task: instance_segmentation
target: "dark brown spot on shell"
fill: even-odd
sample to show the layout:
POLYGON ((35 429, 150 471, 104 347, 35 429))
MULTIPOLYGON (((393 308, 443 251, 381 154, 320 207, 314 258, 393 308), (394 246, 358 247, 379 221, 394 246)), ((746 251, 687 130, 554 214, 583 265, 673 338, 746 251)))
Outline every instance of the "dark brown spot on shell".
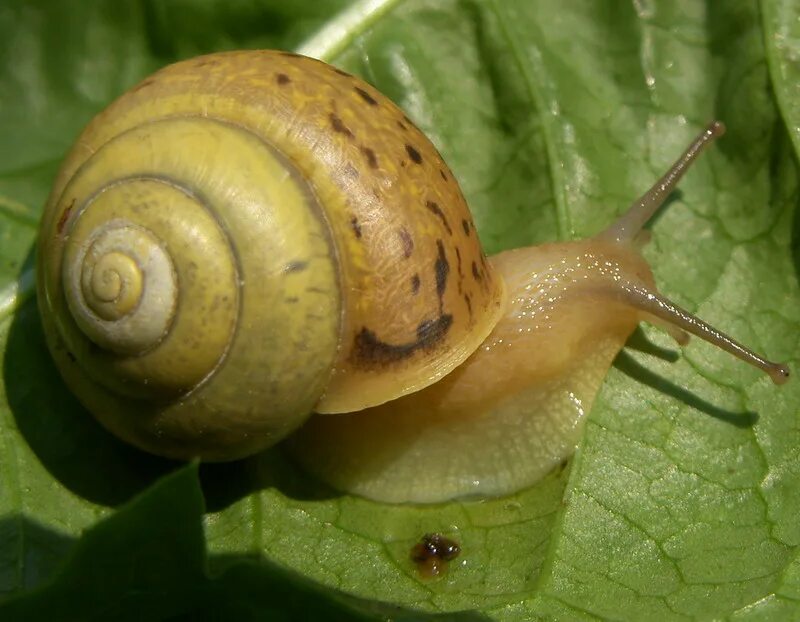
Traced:
POLYGON ((352 358, 358 364, 369 367, 380 366, 400 361, 409 357, 419 350, 425 350, 430 348, 445 337, 452 323, 452 315, 441 315, 434 320, 422 321, 417 328, 417 337, 415 341, 403 344, 391 344, 380 340, 373 331, 365 327, 355 336, 352 358))
POLYGON ((447 281, 450 268, 449 265, 442 240, 437 240, 438 255, 434 265, 434 269, 436 280, 436 286, 437 294, 440 300, 440 309, 443 305, 443 296, 446 289, 447 281))
POLYGON ((440 219, 448 234, 451 235, 453 233, 449 223, 445 215, 437 203, 433 201, 427 200, 426 205, 427 209, 430 211, 440 219))
POLYGON ((349 73, 338 68, 332 67, 333 71, 338 74, 347 77, 354 77, 349 73))
POLYGON ((56 227, 57 234, 59 235, 63 234, 64 228, 74 207, 76 201, 77 200, 73 198, 67 207, 65 208, 58 221, 56 227))
POLYGON ((462 225, 465 235, 469 236, 470 234, 470 224, 468 220, 464 219, 462 221, 462 225))
POLYGON ((459 293, 462 293, 463 289, 462 285, 464 276, 462 268, 462 262, 461 255, 459 247, 456 246, 455 250, 456 252, 457 261, 458 283, 458 287, 459 293))
POLYGON ((283 56, 289 57, 302 58, 309 58, 309 60, 314 60, 307 57, 293 52, 287 51, 280 51, 279 54, 283 56))
POLYGON ((443 180, 446 181, 449 179, 443 169, 439 169, 440 175, 443 180))
POLYGON ((360 87, 357 86, 353 88, 357 94, 367 103, 372 106, 378 106, 378 101, 372 97, 369 93, 360 87))
POLYGON ((284 268, 284 272, 289 273, 299 272, 305 270, 308 266, 308 262, 301 260, 295 260, 286 264, 284 268))
POLYGON ((405 149, 412 161, 417 164, 422 164, 422 157, 418 150, 412 146, 406 143, 405 149))
POLYGON ((474 278, 476 281, 480 281, 482 277, 479 269, 476 263, 477 262, 472 261, 472 274, 474 278))
POLYGON ((419 291, 421 282, 418 274, 414 274, 411 279, 411 286, 412 294, 416 295, 419 291))
POLYGON ((276 80, 279 85, 283 86, 290 83, 292 81, 291 80, 287 74, 283 73, 280 73, 276 74, 276 80))
POLYGON ((360 148, 366 159, 369 166, 374 169, 378 169, 378 162, 377 157, 375 153, 371 148, 363 146, 360 148))
POLYGON ((410 257, 412 253, 414 248, 414 244, 413 239, 411 235, 405 228, 398 229, 398 234, 401 240, 403 250, 403 254, 406 259, 410 257))
POLYGON ((358 221, 357 217, 353 216, 350 221, 350 224, 356 238, 359 239, 362 237, 362 232, 360 223, 358 221))
POLYGON ((335 113, 331 112, 329 115, 330 122, 332 127, 335 132, 343 134, 349 138, 353 138, 353 133, 335 113))
POLYGON ((465 293, 464 296, 463 296, 468 309, 469 316, 472 317, 473 313, 470 295, 465 293))
POLYGON ((427 320, 420 323, 417 328, 417 341, 418 347, 426 348, 431 346, 443 338, 452 323, 452 315, 448 314, 444 314, 433 320, 427 320))
POLYGON ((286 302, 290 304, 294 304, 300 301, 298 297, 289 297, 285 299, 285 303, 286 302))
POLYGON ((398 120, 397 123, 398 127, 402 130, 404 131, 408 131, 408 128, 402 121, 398 120))

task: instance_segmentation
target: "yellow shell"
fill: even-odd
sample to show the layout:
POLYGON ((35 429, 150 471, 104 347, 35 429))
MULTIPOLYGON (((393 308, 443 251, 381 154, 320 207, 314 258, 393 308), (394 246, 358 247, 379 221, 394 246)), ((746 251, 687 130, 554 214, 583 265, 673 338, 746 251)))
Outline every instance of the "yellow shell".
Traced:
POLYGON ((40 232, 38 286, 46 337, 63 376, 85 405, 113 432, 146 450, 174 457, 237 458, 272 444, 301 424, 310 412, 347 412, 374 406, 432 384, 467 358, 490 332, 503 310, 503 286, 486 261, 458 184, 434 147, 388 99, 357 78, 312 59, 282 52, 254 51, 210 55, 171 65, 141 83, 96 117, 81 135, 62 166, 47 205, 40 232))

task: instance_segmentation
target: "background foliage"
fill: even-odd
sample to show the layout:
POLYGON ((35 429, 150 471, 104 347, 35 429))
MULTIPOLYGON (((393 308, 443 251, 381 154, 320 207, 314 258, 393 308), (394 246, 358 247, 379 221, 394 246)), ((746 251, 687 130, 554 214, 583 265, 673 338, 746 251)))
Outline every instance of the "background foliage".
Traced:
POLYGON ((796 380, 778 390, 756 372, 697 342, 680 351, 650 328, 638 332, 610 371, 573 464, 515 497, 421 508, 385 506, 335 493, 305 479, 275 450, 241 463, 200 467, 157 460, 121 445, 96 425, 65 390, 47 356, 32 294, 32 260, 36 223, 60 159, 83 125, 114 97, 165 63, 208 51, 260 47, 297 48, 361 75, 395 100, 433 138, 463 186, 488 250, 596 233, 657 177, 696 131, 713 117, 725 120, 729 132, 687 176, 679 196, 653 225, 653 242, 646 250, 662 292, 756 349, 798 367, 798 154, 800 139, 800 10, 792 0, 671 1, 375 0, 363 1, 85 0, 7 0, 0 7, 0 337, 4 365, 0 387, 0 619, 43 619, 58 610, 62 619, 258 619, 269 614, 289 619, 420 618, 452 611, 458 619, 797 619, 800 615, 800 491, 800 387, 796 380), (429 530, 456 536, 465 552, 439 581, 422 581, 407 558, 412 543, 429 530))

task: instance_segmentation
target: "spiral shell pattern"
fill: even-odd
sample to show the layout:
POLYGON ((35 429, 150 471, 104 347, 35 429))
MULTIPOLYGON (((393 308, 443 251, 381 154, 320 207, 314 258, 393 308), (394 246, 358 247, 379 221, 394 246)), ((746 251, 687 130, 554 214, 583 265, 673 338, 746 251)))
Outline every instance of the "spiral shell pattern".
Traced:
POLYGON ((316 198, 287 161, 254 132, 221 121, 185 116, 147 122, 116 135, 77 169, 43 224, 40 284, 43 303, 53 307, 43 317, 56 357, 66 358, 61 371, 81 399, 113 431, 144 448, 179 457, 232 458, 276 441, 302 422, 322 392, 335 354, 339 327, 338 285, 331 246, 316 198), (311 340, 320 348, 306 356, 298 349, 311 340), (301 260, 314 269, 297 270, 301 260))

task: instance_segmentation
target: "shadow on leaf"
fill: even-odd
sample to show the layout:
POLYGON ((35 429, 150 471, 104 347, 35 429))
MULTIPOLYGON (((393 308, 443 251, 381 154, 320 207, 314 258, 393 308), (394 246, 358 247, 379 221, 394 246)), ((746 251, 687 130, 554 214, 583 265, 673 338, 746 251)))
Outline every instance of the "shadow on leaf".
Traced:
POLYGON ((626 348, 634 350, 658 358, 667 362, 673 363, 679 360, 680 354, 675 350, 659 346, 648 339, 640 325, 637 327, 626 343, 626 348))
POLYGON ((44 533, 33 541, 27 540, 23 573, 38 572, 37 581, 19 578, 12 584, 0 586, 7 593, 0 597, 0 618, 12 620, 47 620, 57 611, 59 620, 267 620, 484 620, 485 616, 472 612, 432 615, 382 602, 364 600, 324 586, 255 555, 207 556, 202 516, 205 509, 194 463, 167 475, 86 532, 79 540, 72 540, 34 525, 23 516, 0 520, 0 533, 16 533, 20 540, 44 533), (51 556, 45 564, 36 562, 45 552, 51 556), (58 543, 58 555, 52 555, 54 541, 58 543))
POLYGON ((200 466, 200 478, 208 510, 214 512, 222 510, 243 498, 258 491, 273 488, 279 491, 285 497, 300 501, 320 501, 340 497, 341 493, 305 474, 286 457, 279 446, 242 460, 226 463, 205 463, 200 466))
MULTIPOLYGON (((72 492, 94 503, 114 507, 126 501, 180 464, 145 453, 124 443, 105 430, 77 400, 62 381, 47 350, 35 303, 30 301, 18 310, 10 328, 4 363, 4 378, 9 404, 19 430, 27 443, 51 475, 72 492)), ((273 486, 292 499, 328 499, 338 493, 309 479, 284 458, 280 450, 269 450, 250 458, 232 463, 204 464, 201 469, 203 485, 210 511, 219 510, 252 493, 273 486)))
POLYGON ((630 355, 623 350, 615 359, 614 366, 633 379, 673 398, 680 401, 691 408, 695 409, 717 419, 741 428, 749 428, 756 424, 759 418, 757 413, 750 411, 733 411, 714 405, 688 390, 675 384, 641 365, 630 355))
MULTIPOLYGON (((49 473, 70 491, 94 503, 114 507, 126 501, 181 464, 177 462, 150 455, 124 443, 105 430, 78 401, 63 382, 48 352, 35 301, 31 299, 18 309, 10 326, 4 360, 4 380, 9 405, 20 433, 49 473)), ((232 463, 203 465, 201 469, 203 486, 209 509, 215 511, 226 507, 239 499, 264 488, 275 487, 288 497, 305 500, 329 498, 337 493, 307 478, 281 455, 280 450, 269 450, 248 459, 232 463)))
POLYGON ((79 403, 62 381, 48 353, 35 302, 31 300, 17 311, 10 327, 4 361, 4 379, 8 402, 19 431, 39 460, 52 476, 72 492, 94 503, 107 506, 115 506, 126 501, 176 466, 174 462, 150 456, 126 445, 104 430, 79 403))
POLYGON ((21 516, 6 516, 0 520, 0 533, 7 551, 15 551, 18 558, 14 564, 8 564, 9 572, 0 572, 0 600, 21 591, 34 589, 51 578, 74 545, 74 540, 62 534, 56 532, 27 517, 21 516))

